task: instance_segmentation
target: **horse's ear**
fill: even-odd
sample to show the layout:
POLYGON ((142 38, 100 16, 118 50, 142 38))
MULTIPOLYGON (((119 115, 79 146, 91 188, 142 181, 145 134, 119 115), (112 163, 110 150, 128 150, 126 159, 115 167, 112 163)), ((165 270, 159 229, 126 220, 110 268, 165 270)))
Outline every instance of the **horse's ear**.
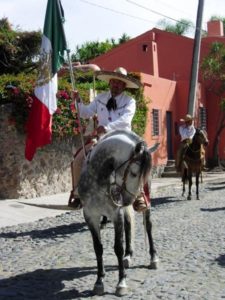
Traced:
POLYGON ((101 165, 101 166, 98 172, 97 182, 100 184, 104 183, 106 182, 113 171, 114 169, 114 158, 112 157, 108 159, 101 165))
POLYGON ((150 154, 156 151, 158 148, 160 144, 161 143, 156 143, 156 144, 149 148, 148 149, 149 154, 150 154))
POLYGON ((144 151, 144 143, 142 142, 140 142, 136 144, 135 151, 136 154, 141 153, 144 151))

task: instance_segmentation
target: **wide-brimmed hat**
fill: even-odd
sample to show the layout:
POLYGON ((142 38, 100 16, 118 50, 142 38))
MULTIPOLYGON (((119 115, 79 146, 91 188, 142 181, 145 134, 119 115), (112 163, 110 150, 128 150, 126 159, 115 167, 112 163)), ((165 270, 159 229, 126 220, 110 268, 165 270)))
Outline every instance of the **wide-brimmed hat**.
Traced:
POLYGON ((141 87, 142 85, 140 81, 136 79, 128 77, 127 74, 127 70, 122 67, 118 67, 113 71, 97 71, 96 73, 96 77, 99 79, 108 83, 112 79, 117 79, 122 81, 126 83, 126 88, 130 88, 137 89, 141 87))
POLYGON ((180 119, 181 122, 185 122, 192 121, 194 119, 190 114, 186 114, 184 118, 180 119))

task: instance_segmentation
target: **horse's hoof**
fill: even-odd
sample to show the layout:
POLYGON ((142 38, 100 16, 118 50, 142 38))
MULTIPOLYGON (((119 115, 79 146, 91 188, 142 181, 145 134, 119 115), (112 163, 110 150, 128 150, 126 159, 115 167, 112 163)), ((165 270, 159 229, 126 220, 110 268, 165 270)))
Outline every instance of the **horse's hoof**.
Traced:
POLYGON ((188 195, 187 200, 191 200, 191 197, 189 196, 188 195))
POLYGON ((156 269, 154 270, 158 269, 158 262, 151 261, 149 267, 149 269, 156 269))
POLYGON ((124 266, 125 268, 129 268, 131 264, 131 257, 132 256, 128 255, 124 257, 123 260, 124 266))
POLYGON ((93 292, 95 295, 102 296, 104 293, 104 287, 103 283, 99 284, 101 283, 95 283, 93 290, 93 292))
POLYGON ((154 257, 154 258, 150 260, 149 270, 150 269, 157 269, 158 267, 159 260, 158 257, 154 257))
POLYGON ((128 293, 128 289, 125 279, 124 279, 122 280, 121 280, 117 286, 116 291, 116 296, 117 296, 121 297, 126 295, 128 293))

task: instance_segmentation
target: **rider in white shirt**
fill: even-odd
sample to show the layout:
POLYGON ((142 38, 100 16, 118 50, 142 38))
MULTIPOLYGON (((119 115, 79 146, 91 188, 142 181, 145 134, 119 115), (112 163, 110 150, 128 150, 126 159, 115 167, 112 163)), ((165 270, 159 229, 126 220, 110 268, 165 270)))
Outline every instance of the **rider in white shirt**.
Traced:
MULTIPOLYGON (((140 81, 128 77, 126 69, 119 67, 114 72, 104 71, 100 71, 96 72, 97 78, 109 83, 109 91, 98 94, 90 104, 86 105, 82 103, 78 92, 74 91, 72 96, 78 104, 81 118, 90 118, 97 114, 98 122, 98 126, 96 130, 97 134, 101 135, 112 130, 119 129, 124 129, 131 130, 131 123, 136 110, 136 104, 135 100, 124 92, 126 88, 138 89, 141 85, 140 81)), ((75 154, 74 159, 71 164, 73 187, 69 200, 69 205, 70 205, 76 208, 81 208, 81 203, 77 191, 77 187, 84 158, 83 151, 80 150, 75 154)), ((86 147, 86 150, 90 149, 93 143, 89 143, 86 147)), ((144 207, 143 201, 140 200, 140 211, 142 204, 144 207)))
POLYGON ((187 114, 184 118, 179 121, 184 122, 179 128, 179 132, 181 137, 181 143, 177 153, 176 166, 176 168, 178 172, 181 171, 181 167, 182 159, 195 134, 196 130, 193 123, 193 118, 191 115, 187 114))

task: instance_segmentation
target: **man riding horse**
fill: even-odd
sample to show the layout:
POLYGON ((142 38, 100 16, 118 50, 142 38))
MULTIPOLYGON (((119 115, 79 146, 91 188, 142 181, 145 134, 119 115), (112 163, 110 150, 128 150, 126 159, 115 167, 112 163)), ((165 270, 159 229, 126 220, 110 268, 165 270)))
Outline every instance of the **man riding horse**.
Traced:
MULTIPOLYGON (((73 99, 78 103, 81 118, 86 118, 86 119, 97 115, 98 120, 97 135, 99 136, 116 129, 124 129, 131 130, 131 123, 136 110, 136 104, 135 100, 124 92, 126 88, 136 89, 140 88, 141 84, 138 80, 128 77, 127 72, 124 68, 120 67, 113 71, 115 72, 105 71, 100 71, 96 72, 96 77, 100 80, 106 81, 109 85, 109 92, 104 92, 96 96, 94 100, 89 105, 84 105, 81 100, 78 92, 74 91, 72 94, 73 99)), ((74 159, 71 164, 72 178, 73 188, 69 200, 69 206, 73 206, 75 208, 82 208, 79 196, 77 192, 77 188, 81 170, 84 159, 84 154, 82 149, 80 149, 74 154, 74 159)), ((134 208, 138 211, 144 210, 148 205, 144 192, 141 192, 139 198, 138 196, 134 204, 134 208)), ((87 152, 93 145, 93 140, 84 146, 87 152)))
MULTIPOLYGON (((196 128, 194 126, 194 118, 189 114, 188 114, 183 118, 179 120, 184 123, 180 126, 179 127, 179 131, 181 138, 181 143, 179 148, 177 152, 176 163, 176 168, 177 172, 181 172, 182 171, 181 168, 184 157, 188 148, 192 142, 192 140, 196 132, 196 128)), ((201 153, 202 160, 203 166, 205 163, 205 152, 204 148, 202 148, 201 153)))

